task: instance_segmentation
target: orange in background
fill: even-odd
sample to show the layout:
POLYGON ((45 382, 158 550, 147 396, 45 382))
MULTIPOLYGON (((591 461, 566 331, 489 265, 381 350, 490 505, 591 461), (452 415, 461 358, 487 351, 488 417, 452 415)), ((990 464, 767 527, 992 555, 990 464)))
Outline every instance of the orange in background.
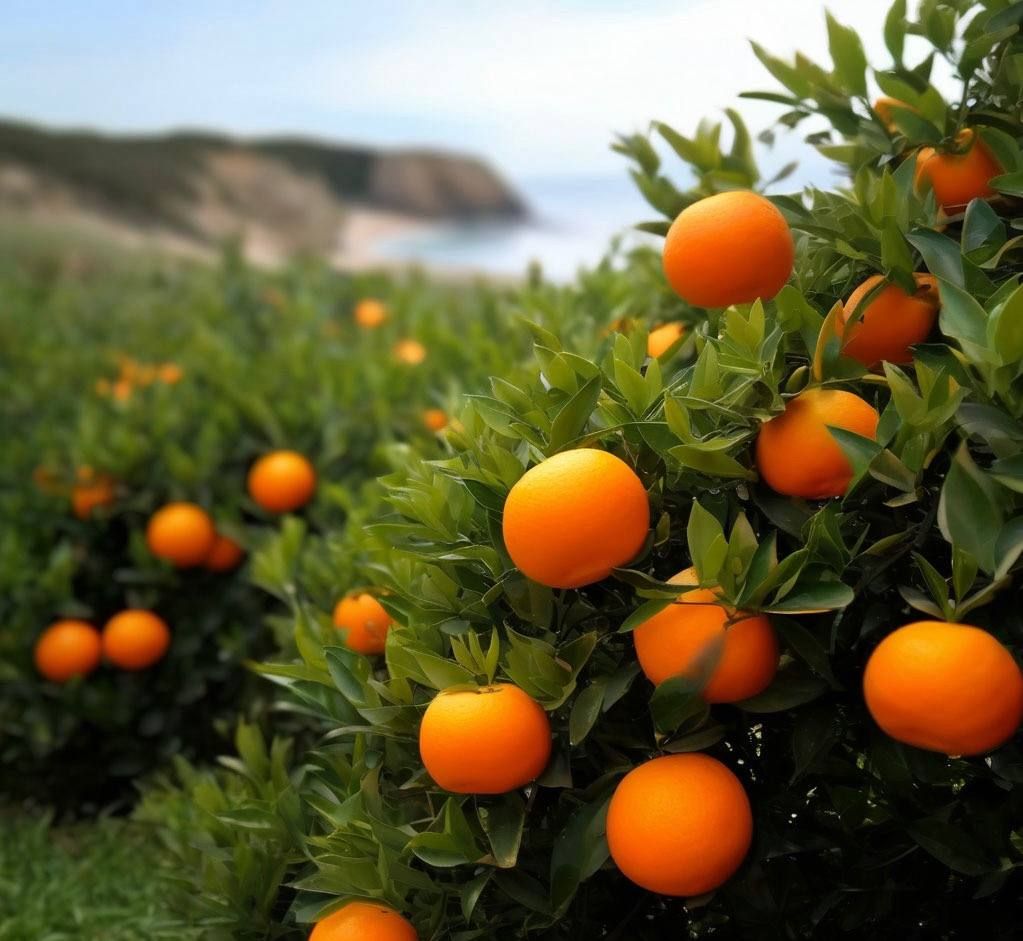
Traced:
POLYGON ((100 663, 102 646, 99 632, 90 623, 75 619, 59 620, 45 630, 36 643, 34 650, 34 661, 39 673, 53 683, 63 683, 75 677, 89 675, 100 663))
POLYGON ((333 624, 344 632, 344 642, 350 649, 365 655, 383 654, 386 646, 386 636, 394 621, 376 598, 366 592, 344 598, 337 603, 333 612, 333 624))
POLYGON ((317 480, 316 472, 308 459, 298 452, 290 450, 278 450, 260 457, 251 467, 248 477, 248 490, 253 501, 266 511, 274 513, 290 512, 305 506, 312 498, 316 490, 317 480))
POLYGON ((176 502, 164 506, 151 517, 147 527, 146 538, 150 551, 156 556, 170 562, 181 569, 203 564, 213 548, 216 538, 216 531, 212 520, 205 510, 191 502, 176 502))
POLYGON ((103 630, 102 637, 103 652, 107 660, 120 668, 131 671, 143 670, 155 664, 165 655, 170 645, 171 637, 168 626, 162 619, 150 611, 138 609, 128 609, 117 614, 108 621, 103 630))

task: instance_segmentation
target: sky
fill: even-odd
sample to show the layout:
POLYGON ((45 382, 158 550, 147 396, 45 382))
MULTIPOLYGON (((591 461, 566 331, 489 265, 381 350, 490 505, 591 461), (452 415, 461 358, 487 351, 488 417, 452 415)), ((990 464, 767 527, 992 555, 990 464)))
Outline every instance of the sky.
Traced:
MULTIPOLYGON (((181 0, 165 3, 118 0, 0 0, 0 115, 51 124, 140 131, 196 126, 244 134, 298 132, 323 138, 391 146, 430 145, 482 155, 514 178, 621 174, 624 160, 608 150, 614 132, 643 130, 651 119, 663 120, 689 133, 701 116, 718 114, 745 89, 777 89, 749 50, 749 36, 786 58, 797 48, 827 62, 824 8, 818 0, 568 0, 503 4, 473 0, 373 0, 181 0)), ((839 20, 858 29, 873 61, 887 62, 880 36, 889 0, 833 0, 827 6, 839 20)), ((767 126, 778 113, 773 107, 742 102, 755 130, 767 126)))

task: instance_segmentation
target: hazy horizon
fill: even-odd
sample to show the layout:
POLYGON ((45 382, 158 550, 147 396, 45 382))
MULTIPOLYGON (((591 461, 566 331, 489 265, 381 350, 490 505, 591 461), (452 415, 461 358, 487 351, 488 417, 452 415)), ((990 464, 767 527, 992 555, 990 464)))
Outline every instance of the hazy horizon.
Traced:
MULTIPOLYGON (((6 75, 0 89, 0 113, 51 126, 79 126, 119 133, 153 132, 173 128, 209 129, 245 137, 274 133, 389 147, 445 149, 480 155, 508 176, 616 174, 622 163, 607 147, 616 132, 632 133, 658 118, 689 134, 701 116, 719 114, 742 89, 775 87, 750 50, 745 37, 754 35, 770 50, 787 56, 798 49, 826 59, 826 31, 822 10, 807 16, 804 0, 779 0, 769 8, 743 0, 648 0, 638 3, 525 0, 513 10, 496 10, 489 4, 440 0, 427 10, 404 0, 382 0, 367 11, 325 0, 310 0, 299 9, 283 0, 254 1, 242 14, 227 0, 187 0, 172 7, 103 0, 85 6, 62 0, 44 7, 21 0, 8 0, 0 47, 6 75)), ((835 0, 831 11, 875 42, 887 0, 835 0)), ((740 105, 754 129, 765 126, 777 115, 772 107, 747 100, 740 105)), ((883 50, 867 48, 885 62, 883 50)))

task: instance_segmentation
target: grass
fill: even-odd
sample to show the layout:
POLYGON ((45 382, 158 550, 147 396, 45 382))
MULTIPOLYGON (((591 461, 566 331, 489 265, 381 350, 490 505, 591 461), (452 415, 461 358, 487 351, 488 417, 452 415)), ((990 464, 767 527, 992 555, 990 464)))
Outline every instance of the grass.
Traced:
POLYGON ((116 818, 58 826, 48 817, 11 808, 0 810, 0 941, 171 941, 194 941, 199 936, 182 931, 163 907, 164 891, 157 878, 160 847, 142 827, 116 818))

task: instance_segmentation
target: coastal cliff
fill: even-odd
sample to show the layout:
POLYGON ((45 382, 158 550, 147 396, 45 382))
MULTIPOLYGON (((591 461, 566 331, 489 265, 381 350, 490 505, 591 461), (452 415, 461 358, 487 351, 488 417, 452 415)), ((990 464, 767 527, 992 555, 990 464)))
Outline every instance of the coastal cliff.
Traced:
POLYGON ((466 155, 425 150, 387 150, 287 137, 244 140, 216 134, 185 132, 144 137, 46 129, 23 123, 0 121, 0 213, 93 230, 122 241, 149 243, 190 254, 206 255, 226 238, 239 238, 252 261, 271 264, 302 251, 334 257, 345 238, 346 224, 360 213, 381 213, 422 221, 511 220, 525 216, 525 203, 486 162, 466 155))

